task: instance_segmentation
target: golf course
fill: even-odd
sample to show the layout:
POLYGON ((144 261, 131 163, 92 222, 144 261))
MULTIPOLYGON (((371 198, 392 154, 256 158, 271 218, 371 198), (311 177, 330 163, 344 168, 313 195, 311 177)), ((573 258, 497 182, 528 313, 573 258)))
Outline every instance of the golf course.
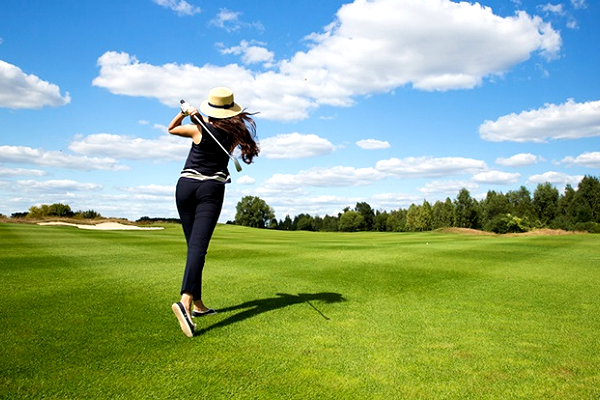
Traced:
POLYGON ((70 226, 0 223, 0 399, 349 399, 600 399, 600 236, 595 234, 536 234, 500 235, 442 231, 415 233, 338 233, 264 230, 231 225, 218 225, 211 243, 204 272, 204 302, 219 313, 195 319, 197 335, 189 339, 181 331, 170 305, 178 299, 186 252, 185 240, 179 224, 162 224, 163 230, 85 230, 70 226))

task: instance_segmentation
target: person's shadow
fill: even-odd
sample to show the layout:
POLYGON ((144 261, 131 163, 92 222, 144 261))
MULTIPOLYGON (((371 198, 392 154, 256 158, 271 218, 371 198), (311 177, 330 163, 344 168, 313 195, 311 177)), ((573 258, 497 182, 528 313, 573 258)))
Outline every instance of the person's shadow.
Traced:
POLYGON ((315 301, 327 303, 333 303, 347 301, 341 294, 324 292, 311 294, 300 293, 297 295, 293 295, 282 293, 276 293, 277 297, 254 300, 243 303, 238 305, 215 310, 219 313, 225 313, 240 310, 244 310, 214 324, 196 331, 194 335, 200 335, 217 328, 221 328, 247 319, 266 312, 284 308, 295 304, 306 303, 325 319, 329 321, 329 318, 310 302, 315 301))

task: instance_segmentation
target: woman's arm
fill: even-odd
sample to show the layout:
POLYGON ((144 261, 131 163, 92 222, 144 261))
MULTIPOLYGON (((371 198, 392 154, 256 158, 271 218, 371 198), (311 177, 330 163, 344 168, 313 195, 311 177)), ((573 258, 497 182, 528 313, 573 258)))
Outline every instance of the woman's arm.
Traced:
MULTIPOLYGON (((202 138, 202 132, 200 126, 196 124, 191 124, 181 125, 186 116, 180 112, 175 116, 171 122, 168 127, 168 132, 171 134, 180 136, 185 137, 189 137, 193 139, 194 143, 199 144, 202 138)), ((189 116, 197 115, 201 118, 198 112, 195 108, 191 107, 189 110, 189 116)))

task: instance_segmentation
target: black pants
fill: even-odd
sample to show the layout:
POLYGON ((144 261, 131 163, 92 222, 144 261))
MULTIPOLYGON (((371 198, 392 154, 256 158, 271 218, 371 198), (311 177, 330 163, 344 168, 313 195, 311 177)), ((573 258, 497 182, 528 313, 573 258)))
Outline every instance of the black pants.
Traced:
POLYGON ((186 293, 192 294, 195 300, 201 300, 202 282, 202 274, 209 243, 221 212, 226 184, 212 180, 201 181, 188 178, 179 178, 176 189, 176 202, 187 244, 187 257, 185 271, 181 290, 181 294, 186 293))

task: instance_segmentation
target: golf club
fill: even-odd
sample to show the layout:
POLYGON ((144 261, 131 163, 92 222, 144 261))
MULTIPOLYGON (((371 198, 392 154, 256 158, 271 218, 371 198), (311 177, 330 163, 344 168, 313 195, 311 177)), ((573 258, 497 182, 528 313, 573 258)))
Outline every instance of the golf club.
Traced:
MULTIPOLYGON (((222 149, 230 158, 233 162, 237 171, 237 172, 241 172, 242 168, 240 164, 236 158, 226 150, 220 142, 216 139, 212 133, 204 124, 200 118, 196 114, 193 116, 196 120, 209 134, 222 149)), ((190 106, 183 98, 180 102, 181 104, 181 110, 185 113, 190 106)))

